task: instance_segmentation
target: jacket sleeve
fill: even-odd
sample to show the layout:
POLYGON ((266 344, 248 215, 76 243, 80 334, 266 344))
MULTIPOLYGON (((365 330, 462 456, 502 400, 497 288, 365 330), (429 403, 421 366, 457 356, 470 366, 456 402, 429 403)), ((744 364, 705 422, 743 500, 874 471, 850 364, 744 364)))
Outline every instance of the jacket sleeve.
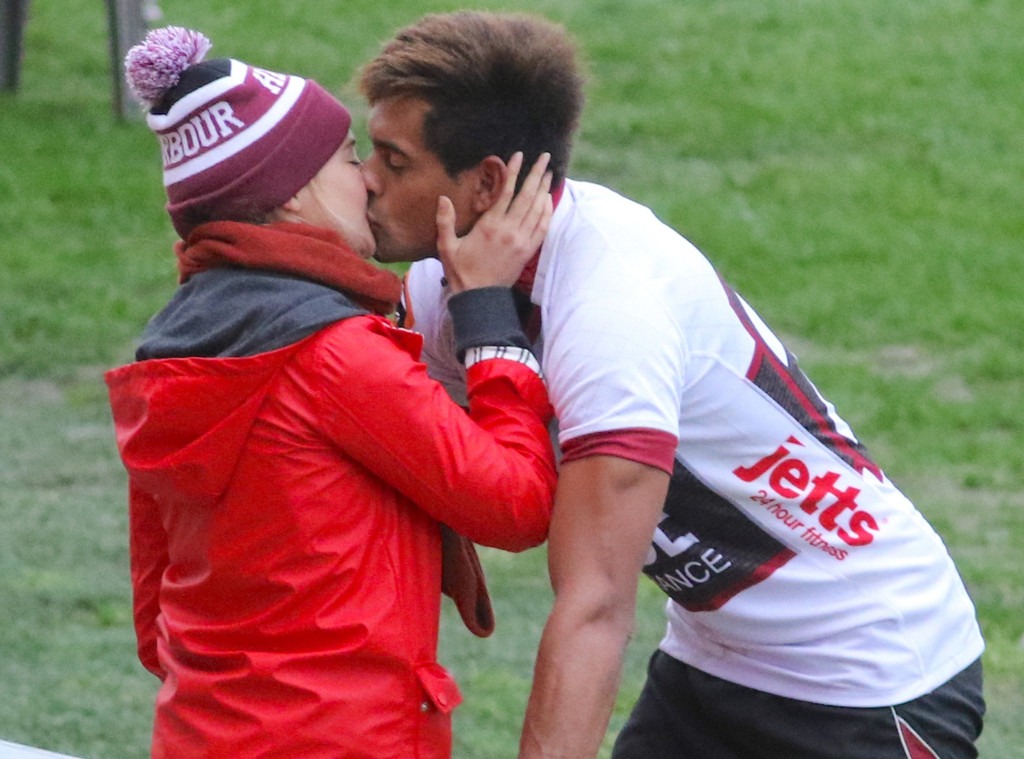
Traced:
POLYGON ((131 561, 131 575, 133 594, 133 615, 137 641, 138 657, 145 668, 163 680, 166 674, 158 662, 157 650, 159 603, 159 594, 162 575, 168 563, 167 540, 156 504, 152 497, 133 482, 129 482, 130 549, 131 561))
POLYGON ((346 320, 323 334, 315 349, 321 424, 345 452, 439 521, 479 544, 515 551, 537 545, 546 538, 556 478, 553 452, 547 425, 553 415, 541 377, 526 364, 498 357, 476 361, 467 372, 469 413, 452 402, 442 386, 428 377, 425 365, 417 360, 421 338, 376 318, 346 320))

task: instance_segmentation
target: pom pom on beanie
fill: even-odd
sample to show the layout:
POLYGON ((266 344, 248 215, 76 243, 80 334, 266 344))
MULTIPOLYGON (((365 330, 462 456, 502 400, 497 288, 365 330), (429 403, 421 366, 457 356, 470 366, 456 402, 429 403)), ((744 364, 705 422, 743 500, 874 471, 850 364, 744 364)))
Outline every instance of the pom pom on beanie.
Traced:
POLYGON ((178 83, 183 72, 190 66, 201 62, 212 46, 210 40, 201 33, 175 26, 151 30, 142 42, 130 49, 125 58, 125 72, 128 86, 137 98, 151 106, 156 105, 170 89, 178 83))
POLYGON ((234 59, 203 60, 212 43, 201 33, 172 26, 151 31, 125 58, 125 77, 132 91, 149 106, 147 125, 159 137, 169 214, 177 232, 184 240, 195 226, 206 221, 254 221, 284 204, 312 179, 347 138, 352 119, 346 107, 314 81, 251 66, 234 59))

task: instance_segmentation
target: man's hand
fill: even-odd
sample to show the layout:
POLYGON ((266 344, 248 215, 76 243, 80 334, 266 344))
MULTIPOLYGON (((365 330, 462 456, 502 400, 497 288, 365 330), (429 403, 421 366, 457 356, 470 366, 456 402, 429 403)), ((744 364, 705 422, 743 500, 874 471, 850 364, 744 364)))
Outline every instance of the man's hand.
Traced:
POLYGON ((541 245, 547 232, 553 210, 550 192, 551 174, 546 171, 550 155, 543 153, 532 168, 519 193, 515 193, 516 181, 522 166, 523 154, 517 151, 507 164, 502 192, 493 206, 483 214, 466 236, 459 238, 455 233, 456 223, 454 207, 449 198, 440 196, 437 213, 438 250, 451 290, 455 293, 474 288, 493 286, 511 287, 541 245))

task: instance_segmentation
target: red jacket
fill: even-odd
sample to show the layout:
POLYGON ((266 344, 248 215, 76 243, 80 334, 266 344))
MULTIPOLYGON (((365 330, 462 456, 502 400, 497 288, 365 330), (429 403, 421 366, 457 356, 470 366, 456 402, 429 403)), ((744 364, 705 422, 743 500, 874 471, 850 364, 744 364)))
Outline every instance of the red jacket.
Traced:
POLYGON ((430 759, 450 756, 450 711, 461 700, 456 684, 436 661, 441 579, 439 521, 482 544, 518 551, 541 543, 546 535, 556 475, 546 427, 551 411, 541 379, 521 364, 499 359, 480 362, 468 370, 470 416, 452 403, 418 361, 421 339, 373 315, 339 321, 290 346, 248 357, 156 359, 135 363, 107 373, 119 449, 129 474, 132 572, 140 660, 164 681, 157 698, 153 756, 192 759, 203 757, 430 759))

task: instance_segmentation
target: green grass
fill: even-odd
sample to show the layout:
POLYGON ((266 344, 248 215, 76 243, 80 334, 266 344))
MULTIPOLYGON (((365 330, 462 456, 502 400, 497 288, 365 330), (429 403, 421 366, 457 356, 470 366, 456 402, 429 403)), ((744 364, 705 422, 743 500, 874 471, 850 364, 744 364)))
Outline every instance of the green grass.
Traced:
MULTIPOLYGON (((581 41, 592 77, 572 174, 609 184, 645 202, 697 243, 793 347, 815 380, 898 484, 913 498, 946 539, 977 603, 988 646, 985 658, 989 715, 981 746, 985 759, 1024 757, 1024 456, 1024 331, 1019 269, 1024 228, 1024 120, 1018 79, 1024 66, 1024 7, 1016 0, 715 0, 690 4, 672 0, 525 0, 516 9, 540 11, 567 25, 581 41)), ((94 2, 32 3, 20 93, 0 95, 0 581, 0 737, 97 759, 138 759, 145 755, 155 681, 136 664, 129 606, 123 473, 116 458, 101 380, 102 369, 129 359, 134 337, 174 288, 170 226, 163 211, 156 142, 141 123, 112 119, 104 12, 94 2)), ((455 3, 343 0, 248 3, 164 1, 165 22, 195 26, 213 38, 214 52, 312 76, 348 98, 359 128, 366 111, 348 86, 354 71, 396 27, 426 11, 452 9, 455 3)), ((467 702, 456 712, 456 758, 513 757, 536 645, 550 600, 542 549, 515 556, 485 552, 499 623, 493 639, 475 640, 446 611, 441 659, 459 676, 467 702)), ((662 633, 661 595, 643 580, 638 628, 612 728, 618 729, 641 684, 645 658, 662 633)))

